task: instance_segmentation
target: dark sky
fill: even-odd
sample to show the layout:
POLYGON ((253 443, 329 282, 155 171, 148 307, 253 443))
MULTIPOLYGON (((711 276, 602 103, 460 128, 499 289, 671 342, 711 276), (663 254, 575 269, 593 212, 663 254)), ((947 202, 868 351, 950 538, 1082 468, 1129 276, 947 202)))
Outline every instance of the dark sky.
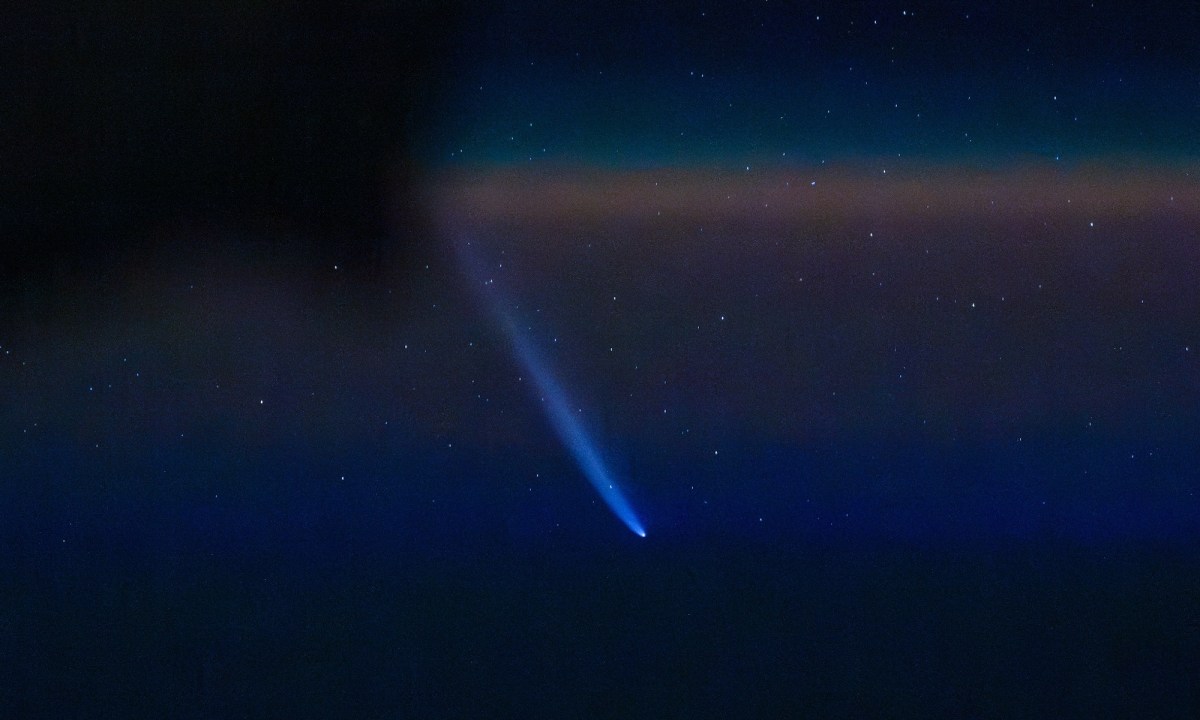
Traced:
POLYGON ((440 166, 539 161, 625 166, 807 162, 862 156, 969 160, 980 164, 1054 158, 1067 162, 1123 155, 1172 162, 1195 156, 1193 124, 1200 92, 1200 53, 1192 39, 1200 11, 1188 3, 1107 4, 906 3, 516 3, 469 6, 441 2, 164 5, 137 11, 8 12, 2 46, 6 66, 5 207, 5 274, 55 264, 74 273, 81 261, 136 259, 159 242, 154 232, 184 222, 221 224, 287 241, 324 261, 349 247, 349 266, 374 271, 422 239, 416 198, 426 169, 440 166))
POLYGON ((1071 159, 1129 153, 1154 156, 1195 155, 1188 121, 1196 109, 1198 53, 1190 34, 1199 22, 1196 8, 1180 4, 1126 5, 1070 2, 1037 5, 1026 3, 655 3, 586 3, 537 7, 514 4, 463 32, 462 70, 452 87, 462 111, 448 118, 450 151, 458 162, 522 161, 530 157, 630 165, 747 159, 763 161, 829 159, 855 154, 1002 159, 1064 156, 1071 159))
POLYGON ((72 12, 43 10, 7 13, 3 38, 6 140, 2 160, 7 171, 3 219, 8 240, 0 256, 6 276, 59 272, 84 280, 98 267, 139 262, 160 248, 164 235, 193 224, 259 236, 263 245, 315 263, 343 254, 353 269, 378 273, 382 255, 419 240, 412 199, 420 168, 413 157, 440 121, 439 100, 454 78, 447 68, 462 16, 452 4, 248 3, 185 4, 169 3, 119 11, 97 8, 72 12))
POLYGON ((1199 7, 1194 3, 771 3, 229 3, 4 12, 0 30, 0 548, 0 717, 1193 717, 1200 704, 1200 322, 1199 7))
POLYGON ((859 155, 973 159, 977 162, 1059 157, 1068 162, 1119 154, 1170 161, 1193 156, 1200 53, 1192 39, 1200 11, 1188 3, 1085 3, 827 3, 516 3, 470 6, 438 2, 397 3, 172 5, 128 11, 12 12, 5 23, 7 166, 5 225, 17 239, 5 244, 5 262, 48 263, 47 244, 96 257, 155 244, 144 237, 183 218, 298 236, 306 248, 357 244, 355 258, 386 252, 365 238, 403 232, 420 221, 410 205, 429 166, 543 160, 623 165, 815 161, 859 155))

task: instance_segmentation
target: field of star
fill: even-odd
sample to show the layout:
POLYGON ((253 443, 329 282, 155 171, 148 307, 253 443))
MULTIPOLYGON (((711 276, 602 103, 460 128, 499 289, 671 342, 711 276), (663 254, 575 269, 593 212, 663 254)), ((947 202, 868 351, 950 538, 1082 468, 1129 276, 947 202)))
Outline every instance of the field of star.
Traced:
POLYGON ((1200 706, 1200 404, 1200 8, 1187 3, 755 2, 264 3, 22 13, 1 32, 7 102, 0 221, 0 712, 3 717, 1194 717, 1200 706))

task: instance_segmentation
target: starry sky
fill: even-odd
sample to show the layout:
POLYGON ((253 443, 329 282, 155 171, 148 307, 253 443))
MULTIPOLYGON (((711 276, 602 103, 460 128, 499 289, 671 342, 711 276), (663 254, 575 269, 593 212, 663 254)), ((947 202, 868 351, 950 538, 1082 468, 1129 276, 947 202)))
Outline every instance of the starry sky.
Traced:
POLYGON ((1193 717, 1200 699, 1200 284, 1199 7, 1189 3, 771 2, 248 3, 15 12, 0 34, 5 102, 0 163, 0 543, 0 714, 16 717, 609 717, 648 716, 1193 717))

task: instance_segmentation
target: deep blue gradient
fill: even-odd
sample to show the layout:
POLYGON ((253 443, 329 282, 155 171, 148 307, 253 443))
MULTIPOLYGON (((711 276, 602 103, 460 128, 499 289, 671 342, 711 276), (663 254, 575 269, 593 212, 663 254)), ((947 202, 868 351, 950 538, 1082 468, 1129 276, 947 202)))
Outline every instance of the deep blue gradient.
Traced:
MULTIPOLYGON (((537 461, 525 455, 402 445, 394 436, 333 448, 293 442, 252 449, 236 434, 211 434, 174 449, 165 437, 130 443, 99 461, 46 434, 23 450, 6 452, 6 469, 26 482, 0 485, 0 502, 15 510, 0 529, 6 564, 4 647, 16 661, 0 681, 12 717, 53 717, 84 709, 103 715, 227 716, 246 710, 295 717, 464 716, 483 706, 539 717, 636 715, 728 717, 798 714, 918 717, 1092 715, 1114 712, 1185 718, 1199 696, 1193 669, 1200 660, 1196 545, 1185 508, 1129 504, 1121 517, 1110 506, 1049 503, 1038 518, 984 487, 956 500, 939 491, 964 473, 994 464, 987 450, 910 448, 905 458, 882 442, 790 452, 744 447, 772 467, 726 467, 727 474, 756 480, 751 493, 773 499, 764 523, 743 522, 749 489, 698 477, 713 492, 708 506, 684 496, 656 495, 651 507, 676 509, 676 519, 644 540, 604 533, 606 518, 587 518, 554 532, 538 531, 543 511, 510 481, 537 461), (894 485, 929 488, 899 497, 862 497, 849 480, 885 473, 894 485), (821 478, 804 503, 804 482, 792 472, 821 478), (1148 523, 1176 527, 1152 540, 1148 523)), ((1079 448, 1068 456, 1041 449, 1026 472, 1037 475, 1096 457, 1096 448, 1079 448)), ((549 502, 569 518, 573 483, 560 483, 549 502)), ((651 470, 698 470, 686 458, 660 457, 651 470)), ((1197 452, 1165 447, 1185 473, 1197 452)))

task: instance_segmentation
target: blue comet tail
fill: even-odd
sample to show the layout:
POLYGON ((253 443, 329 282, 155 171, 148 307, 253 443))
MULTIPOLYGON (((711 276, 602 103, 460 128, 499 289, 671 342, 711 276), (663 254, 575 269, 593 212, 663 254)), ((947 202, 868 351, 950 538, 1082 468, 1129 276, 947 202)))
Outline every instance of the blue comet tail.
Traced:
MULTIPOLYGON (((615 481, 575 413, 571 412, 571 404, 560 384, 533 344, 498 299, 487 294, 487 300, 498 317, 520 363, 528 370, 538 389, 548 417, 558 436, 571 452, 586 477, 615 515, 634 533, 640 537, 646 537, 645 529, 615 481)), ((469 242, 459 242, 459 253, 473 280, 479 282, 480 262, 469 246, 469 242)))
POLYGON ((570 409, 570 405, 562 388, 534 347, 507 316, 503 316, 505 326, 518 358, 531 374, 541 394, 550 420, 560 438, 572 453, 586 477, 613 512, 633 533, 645 538, 645 531, 629 503, 609 473, 595 447, 586 434, 580 422, 570 409))

